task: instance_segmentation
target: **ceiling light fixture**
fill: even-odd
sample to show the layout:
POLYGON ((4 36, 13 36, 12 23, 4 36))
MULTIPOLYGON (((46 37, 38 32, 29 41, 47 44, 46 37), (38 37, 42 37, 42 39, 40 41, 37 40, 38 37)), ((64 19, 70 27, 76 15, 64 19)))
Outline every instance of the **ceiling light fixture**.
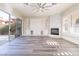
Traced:
POLYGON ((38 11, 45 12, 43 11, 48 10, 49 7, 54 7, 52 6, 56 5, 56 3, 23 3, 27 6, 35 7, 37 10, 38 11))

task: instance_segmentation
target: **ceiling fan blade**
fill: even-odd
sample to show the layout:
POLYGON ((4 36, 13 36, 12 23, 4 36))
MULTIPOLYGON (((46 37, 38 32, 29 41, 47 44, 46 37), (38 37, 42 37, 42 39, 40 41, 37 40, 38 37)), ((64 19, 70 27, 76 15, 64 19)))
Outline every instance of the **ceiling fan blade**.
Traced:
POLYGON ((38 7, 41 7, 41 3, 37 3, 38 7))
POLYGON ((29 3, 24 3, 25 5, 29 5, 29 3))
POLYGON ((56 3, 51 3, 52 5, 56 5, 56 3))
POLYGON ((45 3, 41 6, 45 6, 47 4, 45 3))
POLYGON ((53 6, 44 6, 44 8, 48 8, 53 6))
POLYGON ((48 6, 44 6, 44 8, 52 7, 52 6, 56 5, 56 3, 52 3, 52 4, 48 6))

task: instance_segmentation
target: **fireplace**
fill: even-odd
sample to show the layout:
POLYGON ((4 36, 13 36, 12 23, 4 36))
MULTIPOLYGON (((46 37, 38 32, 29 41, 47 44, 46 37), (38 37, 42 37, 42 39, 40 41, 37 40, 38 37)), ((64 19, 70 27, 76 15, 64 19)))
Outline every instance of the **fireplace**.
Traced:
POLYGON ((59 28, 51 28, 51 35, 59 35, 59 28))

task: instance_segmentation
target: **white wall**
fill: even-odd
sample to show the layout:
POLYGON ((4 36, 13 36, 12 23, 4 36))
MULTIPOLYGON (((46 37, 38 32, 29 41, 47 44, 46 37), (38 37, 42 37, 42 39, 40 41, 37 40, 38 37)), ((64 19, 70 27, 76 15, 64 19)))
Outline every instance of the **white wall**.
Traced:
POLYGON ((77 44, 79 44, 79 26, 75 27, 77 28, 74 27, 76 18, 79 18, 79 4, 73 6, 71 6, 73 7, 65 11, 63 15, 62 26, 62 37, 67 40, 71 41, 77 44), (75 29, 75 30, 74 31, 74 29, 75 29), (77 31, 77 32, 76 33, 76 31, 77 31))
POLYGON ((49 18, 47 17, 27 17, 23 19, 23 24, 22 22, 23 31, 22 29, 23 33, 21 33, 25 36, 30 36, 31 34, 31 30, 35 31, 33 32, 33 36, 41 36, 41 31, 43 31, 43 35, 46 36, 48 35, 48 28, 49 30, 48 25, 49 18))
POLYGON ((43 35, 42 36, 49 36, 58 38, 61 37, 61 14, 57 14, 53 15, 49 17, 50 16, 46 17, 25 17, 23 20, 22 28, 23 26, 22 30, 23 28, 22 33, 24 36, 30 36, 31 34, 31 30, 33 30, 34 31, 33 36, 41 36, 41 30, 43 31, 43 35), (51 28, 59 28, 59 35, 51 35, 50 31, 51 33, 51 28))
POLYGON ((31 30, 33 30, 34 31, 33 36, 41 36, 41 30, 42 32, 43 30, 43 35, 42 36, 48 36, 55 37, 59 37, 57 38, 61 37, 61 15, 60 14, 57 14, 53 15, 49 17, 50 16, 46 17, 25 17, 23 20, 22 28, 23 26, 22 30, 23 29, 22 31, 24 32, 22 34, 25 36, 30 36, 31 34, 31 30), (59 35, 51 35, 50 31, 51 33, 51 28, 59 28, 59 35))

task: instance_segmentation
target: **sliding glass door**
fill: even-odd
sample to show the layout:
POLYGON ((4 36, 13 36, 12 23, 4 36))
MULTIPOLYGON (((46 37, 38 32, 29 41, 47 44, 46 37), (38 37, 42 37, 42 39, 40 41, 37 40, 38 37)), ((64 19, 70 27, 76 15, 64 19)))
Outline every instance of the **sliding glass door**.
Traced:
POLYGON ((3 40, 4 42, 7 41, 14 39, 17 37, 21 36, 22 32, 22 23, 21 19, 17 18, 12 18, 11 15, 4 11, 0 10, 0 44, 1 44, 3 40))
POLYGON ((17 38, 17 37, 21 36, 22 32, 21 28, 22 28, 21 24, 22 26, 22 21, 18 18, 14 19, 16 18, 11 18, 10 23, 10 40, 13 39, 17 38))
POLYGON ((9 36, 9 14, 1 10, 0 11, 0 42, 1 40, 0 44, 3 40, 3 42, 7 40, 8 40, 9 36))

